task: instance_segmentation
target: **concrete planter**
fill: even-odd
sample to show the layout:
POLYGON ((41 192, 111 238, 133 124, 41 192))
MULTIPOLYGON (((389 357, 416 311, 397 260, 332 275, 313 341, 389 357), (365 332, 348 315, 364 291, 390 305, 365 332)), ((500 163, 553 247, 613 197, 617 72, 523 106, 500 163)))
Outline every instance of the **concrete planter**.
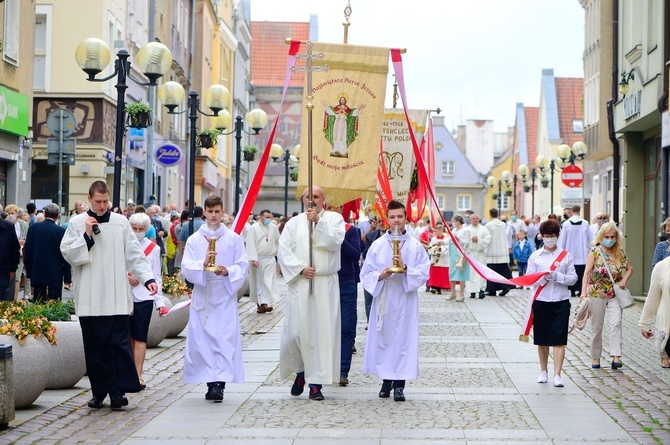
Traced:
POLYGON ((86 373, 86 367, 82 333, 79 323, 72 321, 57 321, 51 323, 57 327, 57 337, 58 345, 50 347, 51 359, 51 364, 49 378, 47 384, 46 389, 62 389, 71 388, 77 384, 86 373))
MULTIPOLYGON (((168 315, 166 317, 170 322, 170 328, 168 331, 166 338, 175 338, 179 336, 184 330, 188 324, 189 318, 190 308, 187 307, 175 312, 168 315)), ((178 298, 172 298, 171 301, 173 305, 189 300, 189 295, 183 295, 178 298)))
MULTIPOLYGON (((168 316, 162 317, 160 316, 158 311, 153 309, 148 333, 147 344, 147 348, 152 348, 156 347, 165 339, 170 328, 171 323, 168 316)), ((164 304, 168 309, 172 307, 172 304, 169 298, 163 297, 164 304)))
POLYGON ((51 351, 48 349, 52 347, 44 337, 37 339, 30 335, 22 345, 14 336, 0 335, 0 343, 12 345, 13 353, 13 373, 15 400, 15 409, 24 409, 30 407, 45 389, 49 378, 51 366, 51 351))

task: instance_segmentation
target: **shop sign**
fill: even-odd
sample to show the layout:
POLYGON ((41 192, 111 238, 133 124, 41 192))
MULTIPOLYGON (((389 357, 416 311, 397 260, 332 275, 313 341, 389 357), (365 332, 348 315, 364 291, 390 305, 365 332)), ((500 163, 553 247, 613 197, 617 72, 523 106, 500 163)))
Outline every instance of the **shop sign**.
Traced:
POLYGON ((0 86, 0 131, 6 132, 21 136, 28 136, 28 131, 29 97, 11 90, 3 86, 0 86))
POLYGON ((154 153, 154 157, 157 163, 165 167, 173 167, 181 163, 184 157, 181 148, 174 144, 168 143, 164 143, 157 147, 154 153))

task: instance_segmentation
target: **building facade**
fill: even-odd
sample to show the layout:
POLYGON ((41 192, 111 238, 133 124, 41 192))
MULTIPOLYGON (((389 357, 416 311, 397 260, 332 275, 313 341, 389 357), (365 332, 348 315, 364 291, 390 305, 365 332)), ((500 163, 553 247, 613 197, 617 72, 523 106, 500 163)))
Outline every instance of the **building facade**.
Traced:
MULTIPOLYGON (((0 44, 1 59, 0 64, 0 205, 14 204, 24 208, 31 198, 31 143, 33 122, 32 109, 32 89, 34 66, 42 60, 34 59, 35 43, 35 3, 17 0, 5 0, 0 7, 0 26, 2 26, 2 40, 0 44)), ((46 45, 45 39, 40 39, 40 45, 46 45)))

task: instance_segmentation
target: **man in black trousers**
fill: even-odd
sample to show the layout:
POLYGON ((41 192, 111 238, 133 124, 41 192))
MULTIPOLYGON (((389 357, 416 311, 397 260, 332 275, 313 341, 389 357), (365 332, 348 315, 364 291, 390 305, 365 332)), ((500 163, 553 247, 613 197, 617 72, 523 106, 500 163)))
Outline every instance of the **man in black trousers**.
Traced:
POLYGON ((56 224, 60 216, 60 212, 57 204, 51 203, 44 208, 45 220, 40 223, 33 224, 29 230, 24 248, 24 264, 33 289, 33 301, 40 302, 47 300, 60 300, 62 296, 63 281, 67 285, 71 285, 71 267, 64 259, 60 250, 60 245, 66 229, 56 224))

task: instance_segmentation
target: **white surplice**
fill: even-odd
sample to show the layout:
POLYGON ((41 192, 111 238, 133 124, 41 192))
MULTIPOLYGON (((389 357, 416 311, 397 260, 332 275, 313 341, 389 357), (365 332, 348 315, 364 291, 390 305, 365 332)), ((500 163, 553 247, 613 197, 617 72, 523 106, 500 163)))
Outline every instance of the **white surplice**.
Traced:
POLYGON ((345 234, 345 226, 342 216, 335 212, 322 211, 319 221, 313 228, 313 257, 312 266, 317 270, 313 282, 313 294, 309 294, 309 280, 299 273, 309 264, 309 225, 305 212, 290 219, 286 224, 280 237, 278 256, 281 269, 288 286, 286 312, 280 347, 280 374, 283 379, 289 379, 295 373, 304 371, 307 383, 328 384, 339 381, 341 332, 340 303, 338 272, 341 262, 341 247, 345 234))
POLYGON ((419 324, 418 291, 427 280, 430 263, 429 257, 420 242, 406 233, 400 239, 400 254, 407 268, 405 273, 394 274, 384 280, 378 280, 380 274, 387 268, 393 265, 392 237, 387 233, 371 245, 361 271, 361 282, 364 288, 374 296, 371 308, 364 355, 363 372, 367 374, 376 374, 380 379, 395 380, 413 380, 418 378, 419 348, 419 324))
POLYGON ((247 232, 246 244, 246 248, 249 264, 250 302, 255 303, 271 305, 278 300, 275 295, 277 289, 275 284, 276 272, 276 257, 279 240, 279 232, 277 226, 271 223, 265 226, 261 221, 250 226, 247 232), (251 261, 258 261, 258 268, 251 265, 251 261), (260 285, 260 295, 258 293, 260 285))
MULTIPOLYGON (((491 241, 491 233, 481 224, 468 226, 471 233, 471 237, 478 237, 478 242, 471 242, 469 248, 469 254, 470 256, 485 266, 487 262, 486 251, 491 241)), ((469 293, 477 293, 484 290, 486 285, 486 280, 472 269, 468 280, 466 284, 466 291, 469 293)))
POLYGON ((237 301, 237 292, 245 282, 248 268, 246 251, 241 237, 222 224, 215 232, 204 225, 187 241, 182 260, 182 271, 184 278, 194 284, 191 301, 184 362, 184 383, 224 382, 244 383, 244 372, 237 301), (209 247, 210 237, 218 237, 216 244, 216 264, 225 266, 229 272, 227 276, 218 276, 204 270, 203 262, 209 247))

